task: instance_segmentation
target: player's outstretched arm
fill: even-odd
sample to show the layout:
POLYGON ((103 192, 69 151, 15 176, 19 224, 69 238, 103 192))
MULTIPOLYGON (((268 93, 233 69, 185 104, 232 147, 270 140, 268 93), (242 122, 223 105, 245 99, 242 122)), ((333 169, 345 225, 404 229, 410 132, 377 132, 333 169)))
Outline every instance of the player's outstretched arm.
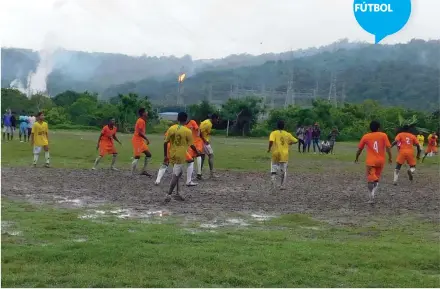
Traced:
POLYGON ((388 160, 389 164, 392 164, 392 158, 391 147, 387 147, 386 149, 388 156, 388 160))
POLYGON ((357 151, 355 159, 355 163, 358 163, 359 156, 360 156, 363 150, 364 149, 359 148, 357 151))
POLYGON ((114 136, 113 134, 113 139, 119 143, 121 146, 122 144, 118 138, 117 139, 116 133, 114 136))
POLYGON ((273 145, 273 141, 269 141, 268 151, 266 152, 270 152, 273 145))

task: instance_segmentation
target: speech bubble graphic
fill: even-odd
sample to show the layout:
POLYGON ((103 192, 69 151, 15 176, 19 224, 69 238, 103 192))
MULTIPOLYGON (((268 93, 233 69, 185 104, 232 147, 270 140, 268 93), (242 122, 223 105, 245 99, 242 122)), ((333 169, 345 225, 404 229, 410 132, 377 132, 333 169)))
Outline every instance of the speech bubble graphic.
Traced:
POLYGON ((411 14, 411 0, 354 0, 353 9, 355 17, 360 26, 366 31, 374 35, 375 35, 375 43, 377 44, 386 37, 400 31, 407 23, 411 14))

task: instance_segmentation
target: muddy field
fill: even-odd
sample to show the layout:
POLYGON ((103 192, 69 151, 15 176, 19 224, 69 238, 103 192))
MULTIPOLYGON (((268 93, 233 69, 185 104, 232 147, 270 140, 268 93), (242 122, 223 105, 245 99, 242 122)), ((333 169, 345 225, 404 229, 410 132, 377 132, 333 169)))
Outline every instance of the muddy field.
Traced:
POLYGON ((197 216, 210 219, 222 214, 240 213, 253 214, 263 213, 277 215, 285 213, 307 213, 321 219, 326 219, 341 223, 349 223, 380 216, 413 214, 425 218, 438 218, 440 196, 438 184, 438 176, 435 172, 423 175, 423 179, 418 179, 411 186, 402 171, 400 186, 391 185, 392 171, 388 172, 380 186, 375 205, 367 204, 366 185, 363 176, 358 173, 305 173, 289 174, 287 182, 287 191, 271 190, 267 173, 232 172, 226 171, 218 172, 220 179, 200 181, 197 187, 182 187, 185 198, 184 202, 173 201, 165 206, 162 204, 169 181, 169 172, 164 178, 160 186, 154 186, 154 179, 143 176, 130 176, 128 171, 112 172, 104 169, 98 171, 65 169, 21 168, 2 168, 2 195, 9 198, 29 201, 35 203, 48 203, 63 207, 74 207, 95 208, 106 204, 139 213, 155 210, 164 210, 176 215, 197 216))

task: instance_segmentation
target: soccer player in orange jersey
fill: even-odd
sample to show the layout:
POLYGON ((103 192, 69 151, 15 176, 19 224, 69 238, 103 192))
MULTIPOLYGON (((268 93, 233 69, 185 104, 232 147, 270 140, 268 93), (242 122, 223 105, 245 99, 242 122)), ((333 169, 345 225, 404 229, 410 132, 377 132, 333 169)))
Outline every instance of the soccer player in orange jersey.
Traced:
POLYGON ((146 122, 148 118, 148 113, 145 108, 141 108, 138 112, 139 116, 138 120, 136 121, 134 135, 133 133, 132 141, 134 157, 132 164, 132 169, 131 171, 133 175, 136 169, 137 165, 140 158, 141 154, 145 154, 144 166, 141 174, 151 177, 151 175, 146 171, 148 163, 152 156, 149 149, 148 144, 150 143, 148 139, 145 134, 146 132, 146 122))
POLYGON ((374 202, 375 193, 377 192, 378 186, 383 168, 385 163, 385 150, 388 155, 388 161, 391 165, 392 161, 391 150, 391 145, 388 138, 386 134, 382 132, 379 132, 380 127, 380 123, 376 121, 372 121, 370 124, 370 128, 371 132, 364 135, 361 140, 358 146, 358 150, 356 154, 355 163, 357 163, 360 155, 366 146, 367 152, 366 161, 367 175, 368 187, 370 194, 369 204, 374 202))
POLYGON ((396 136, 395 140, 392 144, 392 147, 397 144, 399 147, 394 176, 393 184, 397 185, 398 178, 400 170, 403 164, 407 162, 410 167, 407 172, 408 172, 408 176, 410 181, 414 180, 413 179, 413 174, 415 171, 416 164, 416 160, 414 157, 414 151, 413 146, 416 146, 417 150, 417 159, 420 159, 420 155, 421 151, 419 143, 417 137, 409 132, 409 125, 404 125, 401 132, 396 136))
POLYGON ((104 126, 98 139, 97 150, 99 149, 99 155, 96 159, 94 165, 92 169, 96 170, 98 164, 103 157, 108 154, 112 154, 113 156, 111 164, 111 169, 117 171, 114 165, 116 161, 117 156, 117 152, 114 146, 113 140, 114 140, 121 144, 119 140, 116 135, 117 129, 115 125, 115 120, 110 118, 108 125, 104 126))
POLYGON ((434 131, 428 139, 428 145, 422 160, 422 164, 427 156, 432 153, 437 154, 438 151, 437 146, 437 140, 438 138, 435 132, 434 131))
MULTIPOLYGON (((195 147, 196 147, 199 152, 202 152, 204 148, 204 143, 201 137, 200 136, 200 129, 197 123, 193 120, 189 120, 185 126, 191 130, 195 147)), ((197 178, 201 180, 202 172, 202 158, 201 156, 196 154, 191 148, 188 148, 188 153, 192 158, 197 160, 197 178)), ((188 166, 187 185, 192 183, 193 184, 194 184, 191 179, 192 173, 194 169, 193 164, 190 166, 192 167, 188 166), (188 173, 191 171, 191 174, 188 173)))

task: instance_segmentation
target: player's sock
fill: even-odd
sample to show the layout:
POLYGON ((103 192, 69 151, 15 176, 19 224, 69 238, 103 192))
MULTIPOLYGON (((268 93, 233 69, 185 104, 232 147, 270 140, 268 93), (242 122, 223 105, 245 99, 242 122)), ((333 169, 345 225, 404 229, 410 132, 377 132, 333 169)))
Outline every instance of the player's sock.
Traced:
POLYGON ((132 167, 132 171, 131 169, 132 174, 134 173, 137 167, 137 164, 139 160, 140 159, 134 158, 131 165, 132 167))
POLYGON ((155 183, 158 184, 162 181, 161 180, 163 177, 167 169, 167 166, 166 165, 162 165, 159 169, 156 181, 155 183))
POLYGON ((202 158, 203 157, 199 156, 196 158, 197 162, 197 175, 201 175, 202 173, 202 158))
POLYGON ((96 168, 100 161, 102 157, 100 156, 98 156, 95 161, 93 168, 93 169, 97 169, 96 168))
POLYGON ((38 161, 39 157, 39 154, 34 154, 33 164, 36 165, 38 161))
POLYGON ((117 156, 115 153, 112 158, 111 164, 111 168, 114 169, 115 168, 115 164, 117 157, 117 156))
POLYGON ((45 160, 46 164, 49 164, 50 162, 50 154, 48 150, 46 153, 45 151, 45 160))
POLYGON ((373 190, 374 190, 374 186, 375 186, 373 182, 368 182, 368 189, 370 194, 369 197, 369 202, 372 203, 373 201, 374 196, 372 195, 374 195, 373 190))
POLYGON ((376 193, 377 192, 379 183, 377 182, 376 183, 375 181, 374 186, 372 190, 371 193, 372 198, 374 198, 376 193))
POLYGON ((396 184, 397 184, 399 174, 399 170, 395 170, 394 172, 394 176, 393 183, 396 184))
POLYGON ((194 162, 192 162, 187 164, 187 182, 185 183, 190 184, 192 181, 192 176, 194 169, 194 162))
POLYGON ((147 166, 151 158, 149 157, 145 157, 144 162, 143 171, 145 172, 147 168, 147 166))

